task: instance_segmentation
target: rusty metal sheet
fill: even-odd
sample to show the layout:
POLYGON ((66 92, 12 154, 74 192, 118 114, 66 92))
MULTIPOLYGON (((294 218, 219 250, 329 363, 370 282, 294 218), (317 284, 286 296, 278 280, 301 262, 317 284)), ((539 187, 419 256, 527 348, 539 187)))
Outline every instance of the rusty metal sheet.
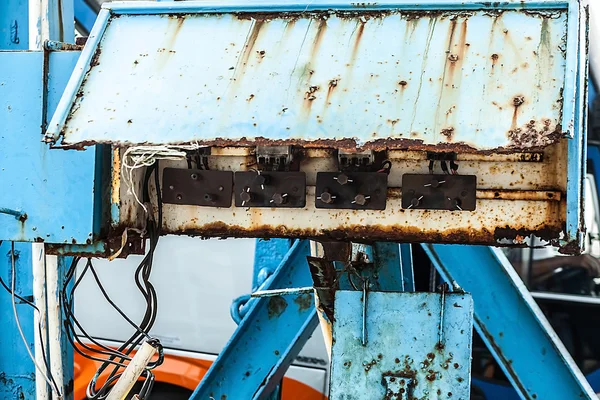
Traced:
POLYGON ((507 1, 504 9, 473 9, 471 2, 425 6, 418 12, 401 1, 375 9, 346 5, 338 7, 320 4, 287 12, 265 12, 215 8, 198 3, 150 9, 146 2, 117 13, 105 10, 47 132, 48 139, 64 134, 63 143, 72 145, 110 142, 118 144, 144 143, 261 144, 289 143, 307 146, 349 148, 446 148, 485 151, 512 151, 538 149, 558 141, 568 130, 569 106, 563 104, 564 91, 573 89, 567 42, 578 34, 567 34, 577 13, 568 13, 567 3, 538 1, 520 10, 507 1))

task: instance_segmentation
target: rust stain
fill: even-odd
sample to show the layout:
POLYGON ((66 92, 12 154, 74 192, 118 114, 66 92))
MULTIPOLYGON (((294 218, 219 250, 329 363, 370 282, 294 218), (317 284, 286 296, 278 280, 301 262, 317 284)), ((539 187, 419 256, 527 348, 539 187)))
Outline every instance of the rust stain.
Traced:
POLYGON ((267 305, 268 316, 270 319, 279 317, 286 309, 288 305, 287 301, 281 296, 271 297, 268 302, 267 305))
POLYGON ((310 294, 303 294, 298 296, 294 299, 294 303, 298 306, 298 311, 301 312, 310 309, 314 306, 313 296, 310 294))
POLYGON ((561 223, 546 222, 537 226, 533 229, 516 227, 498 227, 492 230, 484 228, 479 229, 469 228, 448 228, 444 230, 426 230, 416 227, 410 227, 398 225, 382 225, 378 224, 364 225, 355 224, 336 229, 319 229, 315 228, 303 229, 292 228, 282 225, 270 225, 266 224, 249 226, 248 227, 224 223, 219 221, 201 225, 188 222, 176 227, 172 230, 168 227, 164 227, 164 234, 173 233, 195 235, 203 237, 219 237, 223 238, 234 237, 283 238, 288 237, 343 241, 348 240, 354 240, 369 243, 376 241, 399 241, 417 243, 463 243, 487 245, 493 243, 498 246, 507 246, 499 240, 513 240, 520 236, 527 236, 534 234, 544 240, 555 242, 564 228, 561 223))
POLYGON ((326 97, 325 105, 327 106, 329 102, 330 98, 338 84, 340 78, 336 78, 331 80, 330 80, 328 84, 328 91, 326 97))
POLYGON ((351 58, 350 63, 352 64, 356 58, 357 53, 360 46, 361 40, 364 33, 364 32, 366 21, 360 20, 360 18, 357 22, 357 27, 355 36, 355 40, 353 45, 351 58))
POLYGON ((265 20, 257 19, 253 21, 253 22, 248 35, 245 43, 243 47, 243 51, 240 57, 238 64, 242 67, 246 66, 248 62, 253 49, 259 36, 260 31, 264 23, 265 20))

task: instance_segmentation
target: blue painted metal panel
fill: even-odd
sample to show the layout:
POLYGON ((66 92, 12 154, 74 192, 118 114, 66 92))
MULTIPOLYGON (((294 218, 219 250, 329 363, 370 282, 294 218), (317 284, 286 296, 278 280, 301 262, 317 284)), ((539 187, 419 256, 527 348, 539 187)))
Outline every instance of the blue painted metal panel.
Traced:
MULTIPOLYGON (((566 46, 567 5, 576 8, 569 23, 579 24, 577 2, 518 3, 523 8, 557 6, 552 18, 511 10, 494 16, 482 11, 472 11, 470 15, 420 15, 410 19, 397 10, 414 10, 417 5, 402 1, 358 7, 348 2, 315 2, 307 4, 269 4, 268 12, 308 10, 354 10, 354 14, 303 14, 299 17, 271 14, 265 19, 247 18, 229 14, 172 17, 172 13, 233 11, 235 5, 220 6, 202 2, 153 3, 106 6, 117 13, 142 14, 113 19, 100 42, 97 38, 83 51, 88 62, 75 76, 46 135, 55 138, 64 133, 64 143, 177 143, 197 141, 208 144, 221 140, 250 141, 257 137, 268 140, 309 141, 347 139, 361 146, 378 147, 378 139, 401 139, 401 147, 453 142, 479 149, 522 149, 547 145, 559 139, 550 133, 563 130, 567 121, 555 104, 570 96, 563 89, 566 68, 577 69, 576 49, 565 56, 559 49, 566 46), (177 102, 153 95, 130 97, 126 93, 139 93, 153 76, 152 93, 177 93, 177 102), (365 10, 390 10, 375 18, 360 13, 365 10), (491 54, 501 54, 503 68, 494 68, 491 54), (511 30, 511 35, 529 40, 509 40, 497 24, 511 30), (408 83, 400 89, 383 92, 378 88, 399 86, 399 78, 408 83), (190 39, 198 35, 214 38, 199 44, 190 39), (200 93, 188 82, 205 82, 200 93), (517 121, 513 117, 516 97, 520 101, 517 121), (512 85, 488 84, 491 74, 493 82, 511 81, 512 85), (480 93, 477 104, 465 93, 480 93), (380 39, 395 36, 394 44, 380 39), (442 133, 451 128, 451 139, 442 133), (438 110, 430 114, 415 110, 438 110), (157 111, 150 116, 145 111, 149 109, 157 111), (270 80, 269 87, 258 84, 270 80), (272 86, 285 89, 273 92, 272 86), (332 81, 334 88, 325 93, 332 81), (537 53, 540 46, 548 49, 537 53), (161 12, 171 15, 150 15, 161 12)), ((420 5, 418 9, 454 9, 485 8, 481 3, 434 2, 420 5)), ((266 2, 239 4, 236 11, 266 10, 266 2)), ((498 3, 497 8, 515 8, 516 2, 498 3)), ((567 33, 570 40, 578 34, 577 30, 567 33)), ((393 140, 384 146, 395 147, 393 140)))
POLYGON ((74 13, 75 21, 79 28, 83 30, 82 35, 88 35, 91 31, 94 24, 97 16, 97 12, 90 5, 87 0, 74 0, 74 13))
MULTIPOLYGON (((569 37, 567 49, 576 45, 578 49, 576 74, 571 74, 575 79, 576 92, 574 98, 569 100, 573 105, 574 113, 572 135, 573 139, 568 142, 567 184, 567 206, 566 229, 567 237, 562 240, 563 245, 572 242, 572 247, 582 249, 584 242, 583 237, 585 233, 583 210, 585 202, 585 191, 583 187, 583 178, 586 172, 587 146, 587 92, 588 72, 587 33, 589 28, 587 18, 579 21, 578 27, 581 35, 575 45, 570 44, 575 40, 569 37)), ((571 8, 571 13, 575 12, 571 8)))
POLYGON ((372 247, 372 254, 374 265, 373 276, 370 280, 371 284, 369 288, 373 291, 399 291, 403 290, 403 280, 400 257, 400 252, 398 244, 389 242, 376 242, 372 247))
POLYGON ((370 400, 375 399, 468 399, 470 390, 471 347, 473 316, 473 300, 469 294, 447 293, 442 294, 420 293, 368 292, 366 311, 363 307, 363 293, 358 291, 337 291, 335 301, 335 316, 333 327, 332 365, 330 389, 330 399, 370 400), (363 312, 366 313, 367 344, 362 345, 363 312))
MULTIPOLYGON (((298 295, 262 298, 253 303, 249 311, 190 399, 256 399, 273 391, 298 353, 318 324, 313 295, 298 295)), ((264 289, 278 289, 293 286, 312 286, 312 281, 305 257, 309 254, 309 241, 296 241, 273 275, 265 283, 264 289)))
MULTIPOLYGON (((52 150, 42 142, 42 80, 43 54, 39 52, 9 52, 0 54, 0 121, 0 146, 3 150, 0 160, 0 181, 2 185, 0 192, 0 206, 28 214, 24 222, 6 214, 0 214, 0 238, 5 240, 28 241, 41 240, 51 243, 85 243, 93 238, 94 228, 93 214, 94 200, 95 148, 76 152, 52 150)), ((51 53, 49 58, 48 99, 49 115, 51 115, 78 57, 78 52, 51 53)))
MULTIPOLYGON (((35 399, 35 367, 28 354, 17 328, 11 302, 11 296, 4 288, 0 287, 0 320, 2 324, 0 331, 0 399, 35 399)), ((26 299, 33 300, 32 275, 31 244, 23 243, 15 243, 15 267, 16 279, 15 292, 26 299)), ((32 352, 34 351, 33 336, 34 328, 33 309, 28 305, 16 299, 16 306, 21 325, 32 352)), ((0 246, 0 275, 6 284, 11 288, 11 243, 5 240, 0 246)))
POLYGON ((292 241, 288 239, 257 239, 256 244, 254 258, 254 269, 252 286, 253 291, 257 290, 276 269, 289 251, 292 244, 292 241))
POLYGON ((591 399, 596 398, 591 388, 505 256, 499 249, 481 246, 439 245, 422 245, 442 277, 448 282, 455 281, 465 290, 471 293, 475 302, 475 327, 511 382, 522 398, 551 400, 572 398, 591 399))
POLYGON ((28 49, 28 0, 5 0, 0 2, 0 51, 7 50, 24 50, 28 49))

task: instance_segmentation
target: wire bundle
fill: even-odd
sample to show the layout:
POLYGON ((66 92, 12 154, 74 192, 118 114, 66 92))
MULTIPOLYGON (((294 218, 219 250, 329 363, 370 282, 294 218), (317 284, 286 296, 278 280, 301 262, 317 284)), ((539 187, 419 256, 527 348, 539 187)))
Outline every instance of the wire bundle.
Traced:
POLYGON ((162 217, 162 203, 158 172, 158 160, 146 170, 144 182, 143 199, 146 204, 150 204, 149 181, 153 172, 157 199, 157 221, 153 212, 147 213, 147 229, 149 237, 149 250, 135 271, 135 282, 146 303, 145 313, 140 324, 136 324, 111 300, 103 286, 93 265, 91 259, 87 260, 85 267, 69 291, 68 288, 75 274, 79 258, 74 258, 67 274, 61 293, 65 324, 68 339, 78 353, 87 358, 102 363, 89 383, 86 394, 89 399, 105 399, 109 394, 113 384, 120 378, 124 369, 132 359, 131 352, 145 340, 158 349, 158 359, 148 364, 142 375, 145 379, 138 395, 140 399, 146 398, 152 389, 154 382, 154 376, 151 370, 162 364, 164 360, 163 349, 158 339, 152 338, 148 333, 154 324, 157 314, 157 296, 156 291, 150 280, 155 250, 160 236, 162 217), (88 271, 92 274, 93 278, 107 302, 135 329, 135 333, 130 337, 116 350, 103 345, 91 337, 80 324, 73 313, 73 299, 75 291, 88 271), (93 348, 82 342, 76 333, 76 329, 88 340, 100 349, 93 348), (101 374, 112 366, 112 369, 100 387, 98 380, 101 374), (76 343, 80 346, 94 355, 86 354, 77 347, 76 343))

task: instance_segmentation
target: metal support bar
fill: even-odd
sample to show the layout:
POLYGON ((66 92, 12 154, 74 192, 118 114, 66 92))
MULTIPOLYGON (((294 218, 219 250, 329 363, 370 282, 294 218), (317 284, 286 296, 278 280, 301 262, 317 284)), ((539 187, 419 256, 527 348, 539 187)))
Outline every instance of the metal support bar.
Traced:
POLYGON ((415 291, 414 275, 413 266, 412 249, 411 244, 406 243, 399 245, 400 249, 400 261, 402 276, 402 284, 403 282, 402 291, 413 292, 415 291))
MULTIPOLYGON (((313 294, 299 294, 301 295, 261 298, 254 301, 250 309, 215 362, 211 367, 200 384, 189 399, 196 399, 257 399, 270 393, 280 381, 288 367, 297 355, 318 324, 313 294)), ((312 285, 312 280, 305 257, 310 254, 309 241, 296 241, 273 274, 264 285, 265 290, 281 289, 291 285, 299 287, 312 285)))
POLYGON ((423 247, 441 276, 448 282, 456 281, 466 291, 471 293, 475 302, 474 316, 475 327, 493 355, 519 394, 524 399, 597 399, 592 389, 507 259, 499 249, 481 246, 437 245, 428 244, 423 247))

